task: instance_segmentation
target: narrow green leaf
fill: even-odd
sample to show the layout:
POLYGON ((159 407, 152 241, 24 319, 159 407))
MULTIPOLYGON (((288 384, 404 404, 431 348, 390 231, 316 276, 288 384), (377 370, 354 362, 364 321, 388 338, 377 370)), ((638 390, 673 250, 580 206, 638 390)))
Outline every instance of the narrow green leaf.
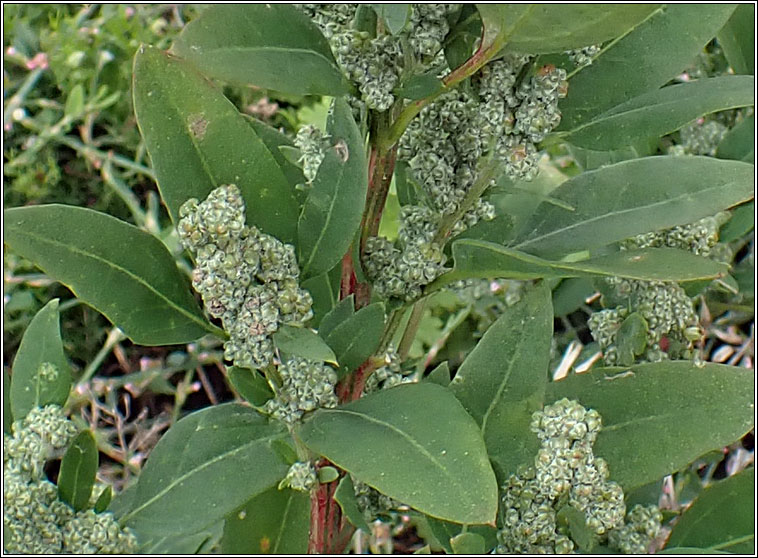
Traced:
POLYGON ((425 380, 445 387, 449 385, 451 381, 451 377, 448 362, 444 361, 436 367, 424 378, 425 380))
POLYGON ((488 330, 460 367, 449 388, 480 426, 487 450, 499 479, 503 481, 523 463, 536 453, 539 443, 530 428, 532 413, 542 408, 548 375, 549 350, 553 329, 553 316, 550 290, 544 282, 527 293, 517 304, 508 308, 488 330))
POLYGON ((268 383, 262 374, 254 370, 232 366, 227 368, 227 376, 234 389, 247 401, 256 406, 261 406, 273 397, 273 393, 268 383))
POLYGON ((437 72, 414 75, 397 90, 397 95, 401 97, 413 100, 420 99, 430 96, 439 92, 443 89, 443 83, 437 76, 437 72))
POLYGON ((728 272, 728 265, 682 250, 670 248, 650 248, 617 252, 578 262, 560 262, 544 260, 535 256, 488 242, 468 239, 454 242, 452 250, 455 262, 453 270, 443 275, 430 285, 431 291, 455 281, 472 278, 501 278, 523 280, 543 278, 599 276, 614 276, 644 280, 686 281, 723 276, 728 272))
POLYGON ((723 159, 730 159, 742 161, 750 163, 754 163, 755 120, 755 116, 751 114, 729 131, 719 144, 717 148, 716 156, 723 159))
POLYGON ((177 221, 179 208, 189 198, 204 199, 214 188, 226 184, 237 184, 246 202, 247 224, 253 224, 284 242, 291 243, 296 239, 296 223, 298 208, 294 187, 290 185, 276 158, 245 118, 218 88, 185 62, 150 47, 141 47, 135 58, 133 87, 135 114, 155 171, 160 193, 173 221, 177 221))
POLYGON ((754 79, 750 76, 720 76, 674 85, 645 93, 611 109, 574 129, 564 139, 585 148, 605 150, 624 147, 632 144, 638 139, 663 136, 702 116, 715 112, 754 104, 754 79))
POLYGON ((626 161, 581 174, 566 181, 553 191, 552 196, 560 199, 576 209, 569 211, 543 202, 514 241, 513 247, 540 256, 565 254, 605 245, 643 233, 690 223, 752 198, 754 166, 743 162, 718 160, 710 157, 684 157, 660 156, 626 161))
POLYGON ((355 527, 363 530, 369 534, 371 530, 358 506, 355 494, 354 486, 350 475, 345 475, 341 480, 334 495, 334 499, 339 505, 343 514, 355 527))
POLYGON ((418 204, 419 199, 416 186, 408 175, 408 162, 398 160, 396 164, 395 169, 394 182, 398 201, 401 206, 418 204))
POLYGON ((556 522, 559 527, 567 527, 571 535, 572 540, 576 543, 579 549, 584 552, 588 552, 592 547, 595 541, 595 534, 587 527, 585 514, 574 507, 570 505, 564 505, 556 515, 556 522))
POLYGON ((177 422, 161 439, 151 453, 146 465, 140 475, 128 512, 121 517, 120 522, 134 529, 138 537, 159 536, 167 532, 189 534, 217 522, 255 496, 276 485, 287 472, 287 465, 281 461, 272 447, 273 442, 286 436, 286 432, 277 424, 272 423, 252 409, 238 404, 231 403, 210 407, 191 414, 177 422))
POLYGON ((77 83, 71 90, 66 100, 64 110, 64 114, 68 117, 74 119, 78 118, 84 110, 84 89, 81 83, 77 83))
POLYGON ((624 320, 616 333, 616 345, 618 350, 620 366, 629 366, 633 364, 637 356, 642 355, 646 349, 647 345, 648 324, 644 317, 638 312, 633 312, 624 320))
POLYGON ((298 555, 307 553, 310 521, 310 499, 309 494, 288 489, 279 490, 275 487, 256 496, 226 518, 221 543, 221 553, 226 554, 273 554, 298 555))
POLYGON ((8 369, 4 366, 2 376, 2 386, 3 408, 3 432, 10 435, 12 431, 11 427, 13 422, 13 418, 10 397, 10 386, 11 382, 8 369))
POLYGON ((710 363, 700 366, 688 361, 669 361, 631 366, 627 368, 600 368, 547 385, 546 404, 565 397, 576 400, 586 407, 595 409, 601 414, 603 425, 594 448, 595 454, 607 460, 612 480, 616 480, 627 490, 644 485, 685 467, 694 460, 709 451, 726 446, 738 439, 753 427, 754 408, 753 371, 746 369, 710 363))
POLYGON ((113 495, 112 489, 110 485, 106 485, 101 492, 96 501, 94 506, 94 510, 97 514, 106 511, 112 499, 113 495))
POLYGON ((741 554, 755 554, 755 544, 754 522, 755 516, 755 470, 750 468, 707 487, 695 501, 683 513, 672 529, 667 545, 671 547, 695 547, 741 554))
POLYGON ((592 282, 589 278, 566 278, 553 290, 553 305, 555 316, 560 317, 565 317, 578 309, 584 305, 587 298, 593 295, 596 291, 592 282))
POLYGON ((730 65, 737 74, 753 74, 755 63, 755 4, 739 4, 730 18, 718 33, 717 38, 730 65))
POLYGON ((305 179, 300 166, 294 162, 290 161, 285 154, 285 149, 295 149, 292 140, 279 131, 255 118, 249 118, 248 122, 258 136, 264 143, 271 154, 292 186, 304 183, 305 179))
POLYGON ((465 532, 454 537, 449 541, 454 554, 479 555, 486 554, 485 541, 482 536, 472 532, 465 532))
POLYGON ((328 272, 322 273, 301 282, 301 287, 309 291, 313 300, 312 311, 313 309, 313 316, 308 324, 314 328, 319 328, 322 319, 332 311, 339 302, 341 275, 341 262, 328 272))
POLYGON ((383 303, 375 303, 361 309, 348 319, 343 321, 332 330, 326 337, 326 342, 333 350, 340 365, 342 374, 348 373, 356 368, 361 364, 378 348, 384 328, 385 316, 383 303))
POLYGON ((731 218, 722 227, 719 233, 719 241, 726 243, 736 240, 755 228, 755 203, 753 201, 739 206, 733 209, 731 218))
POLYGON ((478 426, 449 390, 437 385, 425 382, 404 385, 378 392, 338 408, 318 410, 306 420, 300 431, 301 438, 309 449, 326 457, 361 481, 394 498, 428 515, 460 523, 493 523, 497 509, 497 485, 478 426), (396 459, 386 459, 390 455, 403 457, 396 459))
POLYGON ((82 300, 102 313, 136 343, 144 345, 163 345, 191 342, 208 333, 224 336, 223 332, 206 320, 191 291, 188 280, 179 270, 174 259, 160 240, 150 234, 111 216, 84 208, 54 204, 9 209, 4 211, 5 243, 15 252, 32 261, 51 277, 67 286, 82 300))
POLYGON ((244 5, 214 5, 188 24, 174 43, 172 50, 195 65, 207 76, 239 85, 250 85, 295 94, 342 95, 350 91, 333 56, 328 42, 305 14, 293 6, 277 4, 248 4, 244 5))
POLYGON ((327 130, 333 145, 327 152, 320 166, 298 221, 298 233, 300 254, 299 261, 303 277, 307 278, 332 269, 342 258, 349 248, 360 223, 368 186, 364 143, 346 100, 337 98, 333 101, 327 124, 327 130))
POLYGON ((326 362, 338 364, 334 353, 327 343, 316 333, 308 328, 300 328, 287 325, 281 325, 273 337, 275 345, 281 350, 289 355, 302 357, 310 360, 326 362))
POLYGON ((215 524, 198 532, 176 535, 170 534, 156 535, 148 538, 144 536, 138 539, 138 553, 150 555, 183 555, 208 554, 208 545, 217 547, 223 528, 223 521, 219 521, 215 524))
POLYGON ((647 4, 477 4, 484 26, 483 45, 487 46, 495 41, 496 36, 511 51, 537 54, 557 52, 603 42, 625 33, 648 17, 657 5, 647 4))
POLYGON ((355 314, 354 305, 354 295, 351 294, 334 306, 332 310, 324 316, 319 326, 319 334, 322 338, 327 339, 333 330, 343 322, 355 314))
POLYGON ((391 34, 395 35, 404 28, 410 19, 411 9, 411 5, 403 3, 391 4, 370 4, 376 13, 386 24, 391 34))
POLYGON ((569 78, 569 94, 559 105, 562 115, 561 130, 570 130, 590 120, 596 116, 643 93, 661 87, 689 66, 704 46, 712 39, 734 11, 735 4, 659 4, 648 18, 621 38, 606 45, 600 55, 594 59, 593 64, 579 69, 569 78))
MULTIPOLYGON (((12 367, 9 399, 13 420, 21 420, 34 408, 52 404, 63 406, 67 400, 72 382, 71 369, 64 353, 59 324, 58 299, 52 299, 34 317, 24 333, 12 367)), ((5 240, 7 243, 11 228, 6 211, 5 232, 5 240)))
POLYGON ((97 445, 93 433, 89 430, 84 430, 77 435, 67 449, 61 463, 57 487, 60 500, 70 505, 76 512, 87 509, 91 497, 97 471, 99 460, 97 445))

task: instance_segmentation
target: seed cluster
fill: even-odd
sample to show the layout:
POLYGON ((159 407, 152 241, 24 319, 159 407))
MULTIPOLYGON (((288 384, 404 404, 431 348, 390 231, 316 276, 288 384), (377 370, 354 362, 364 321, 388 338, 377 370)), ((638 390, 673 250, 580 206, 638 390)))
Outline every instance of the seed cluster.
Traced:
POLYGON ((312 317, 312 298, 308 292, 298 287, 299 270, 293 246, 286 244, 252 226, 246 226, 244 201, 236 185, 223 185, 213 190, 202 203, 193 197, 183 204, 179 213, 181 218, 177 228, 184 246, 196 255, 196 267, 193 273, 193 286, 202 296, 208 313, 220 319, 230 338, 224 345, 226 358, 239 367, 260 368, 270 363, 274 354, 272 336, 282 324, 302 325, 312 317))
POLYGON ((374 371, 369 377, 364 388, 364 393, 369 393, 383 389, 388 389, 395 386, 407 383, 412 383, 414 380, 402 373, 401 362, 400 357, 393 346, 390 346, 385 355, 385 365, 374 371))
POLYGON ((595 56, 599 54, 601 50, 601 45, 590 45, 585 47, 566 51, 566 53, 571 63, 578 67, 583 67, 591 65, 595 56))
POLYGON ((317 472, 314 466, 311 462, 295 462, 290 467, 286 476, 279 485, 279 490, 286 487, 303 492, 308 492, 318 484, 318 477, 317 472))
POLYGON ((114 554, 133 553, 136 548, 135 537, 127 530, 122 530, 111 513, 96 514, 93 510, 75 511, 58 498, 57 487, 46 479, 43 468, 48 459, 65 448, 77 432, 75 425, 68 420, 59 406, 49 405, 42 408, 33 408, 24 419, 15 422, 12 427, 13 435, 4 434, 4 469, 3 484, 4 506, 4 551, 9 553, 30 554, 53 554, 68 553, 83 554, 106 553, 114 554))
POLYGON ((389 512, 402 506, 402 504, 392 498, 381 493, 375 489, 364 483, 359 481, 354 477, 352 477, 357 506, 364 516, 364 519, 369 523, 381 516, 386 516, 389 512))

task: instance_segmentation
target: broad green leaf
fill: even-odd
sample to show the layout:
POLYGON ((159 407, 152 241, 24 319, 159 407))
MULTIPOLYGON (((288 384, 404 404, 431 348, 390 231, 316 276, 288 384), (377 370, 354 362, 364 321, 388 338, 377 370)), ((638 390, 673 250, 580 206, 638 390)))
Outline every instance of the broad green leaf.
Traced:
POLYGON ((332 54, 329 43, 305 14, 293 6, 277 4, 248 4, 244 5, 214 5, 187 25, 174 43, 172 50, 199 68, 207 76, 239 85, 250 85, 295 94, 342 95, 350 91, 332 54))
POLYGON ((351 295, 338 302, 330 312, 325 315, 320 324, 318 332, 322 338, 327 339, 333 330, 343 322, 355 314, 354 305, 354 295, 351 295))
POLYGON ((248 122, 258 136, 264 143, 271 154, 274 158, 291 185, 294 186, 305 182, 305 178, 300 167, 289 160, 282 149, 287 148, 294 148, 292 140, 279 131, 255 118, 249 118, 248 122))
POLYGON ((77 435, 70 444, 62 460, 57 483, 59 499, 70 505, 76 511, 87 510, 94 483, 99 461, 97 445, 93 433, 89 430, 84 430, 77 435))
POLYGON ((345 99, 334 99, 327 123, 327 130, 333 146, 327 152, 320 166, 298 221, 299 261, 303 277, 307 278, 330 270, 340 261, 349 248, 360 224, 368 186, 364 142, 352 116, 352 110, 345 99))
POLYGON ((736 240, 746 234, 755 227, 755 205, 753 201, 742 205, 733 209, 731 218, 724 224, 719 232, 719 241, 727 243, 736 240))
POLYGON ((687 251, 670 248, 648 248, 636 250, 620 251, 578 262, 561 262, 545 260, 529 254, 484 241, 472 240, 461 240, 454 243, 452 250, 455 263, 452 271, 443 275, 430 285, 430 289, 434 290, 455 281, 472 278, 501 278, 523 280, 546 278, 595 276, 614 276, 644 280, 688 281, 723 276, 728 272, 728 265, 695 255, 687 251))
POLYGON ((602 417, 603 425, 594 448, 594 454, 607 460, 611 479, 618 482, 627 490, 644 485, 683 468, 706 452, 726 446, 738 439, 753 427, 754 405, 753 370, 710 363, 700 366, 688 361, 668 361, 637 365, 627 368, 600 368, 548 384, 545 402, 552 402, 565 397, 579 401, 584 407, 596 409, 602 417))
POLYGON ((688 67, 706 44, 712 39, 734 11, 735 4, 660 4, 646 20, 619 39, 608 44, 594 60, 592 65, 581 68, 570 77, 568 95, 559 105, 562 115, 561 130, 570 130, 590 120, 596 116, 643 93, 661 87, 688 67))
POLYGON ((404 28, 410 18, 411 12, 411 5, 404 3, 393 3, 391 4, 369 4, 380 18, 385 22, 390 33, 394 35, 404 28))
POLYGON ((102 313, 126 334, 135 343, 145 345, 163 345, 191 342, 208 333, 224 336, 223 332, 206 320, 191 291, 188 281, 177 268, 175 260, 158 238, 118 219, 89 209, 54 204, 9 209, 5 211, 5 243, 16 253, 32 261, 48 275, 71 289, 76 296, 102 313))
POLYGON ((497 485, 478 426, 448 389, 429 383, 402 385, 381 391, 335 409, 322 409, 315 412, 305 422, 300 430, 301 439, 309 449, 326 457, 361 481, 394 498, 428 515, 460 523, 493 523, 497 509, 497 485))
POLYGON ((516 304, 508 308, 488 330, 464 361, 450 384, 450 389, 480 426, 487 450, 500 480, 504 480, 538 451, 539 441, 530 429, 532 413, 542 408, 550 358, 549 349, 553 331, 553 316, 550 291, 544 281, 528 293, 516 304))
POLYGON ((717 148, 716 156, 723 159, 731 159, 754 163, 755 125, 755 116, 751 114, 729 131, 719 144, 717 148))
POLYGON ((449 385, 451 381, 451 377, 448 362, 444 361, 437 366, 424 378, 425 380, 445 387, 449 385))
POLYGON ((106 485, 98 497, 93 508, 96 513, 101 513, 106 511, 112 499, 113 495, 112 489, 110 485, 106 485))
MULTIPOLYGON (((52 404, 63 406, 67 400, 72 382, 71 369, 64 353, 59 324, 58 299, 52 299, 34 317, 24 333, 13 363, 10 387, 10 409, 14 420, 21 420, 34 408, 52 404)), ((5 242, 8 238, 12 231, 6 211, 5 232, 5 242)))
POLYGON ((310 521, 310 499, 309 494, 288 489, 279 490, 275 487, 256 496, 226 518, 221 545, 221 554, 273 554, 298 555, 307 553, 310 521))
POLYGON ((134 529, 138 537, 159 536, 167 532, 189 534, 216 522, 243 505, 246 501, 276 485, 287 473, 287 465, 280 460, 272 447, 272 442, 287 435, 278 424, 271 423, 251 408, 231 403, 210 407, 191 414, 176 423, 160 440, 151 453, 141 473, 128 511, 120 519, 120 523, 134 529))
POLYGON ((464 532, 450 539, 450 544, 454 554, 479 555, 486 554, 485 540, 481 535, 471 532, 464 532))
POLYGON ((383 303, 375 303, 363 308, 332 329, 325 339, 327 343, 333 350, 340 365, 342 374, 347 373, 355 369, 361 364, 378 348, 384 328, 385 316, 383 303))
POLYGON ((285 324, 280 326, 278 330, 273 337, 274 342, 277 347, 289 355, 302 357, 310 360, 326 362, 338 364, 334 353, 327 343, 316 333, 308 328, 301 328, 290 326, 285 324))
POLYGON ((357 528, 364 530, 366 533, 370 533, 371 530, 358 506, 355 494, 354 486, 350 475, 346 475, 341 479, 333 498, 340 507, 344 516, 357 528))
MULTIPOLYGON (((645 148, 646 142, 642 142, 638 146, 630 146, 614 150, 600 151, 587 149, 571 144, 567 145, 572 157, 580 168, 585 171, 594 170, 598 168, 628 160, 650 155, 652 154, 645 148)), ((658 137, 654 140, 656 144, 653 150, 657 150, 658 137)))
POLYGON ((717 38, 730 65, 737 74, 753 74, 755 63, 755 4, 739 4, 730 18, 718 33, 717 38))
POLYGON ((574 129, 564 138, 573 144, 592 149, 611 149, 625 147, 642 138, 659 137, 672 132, 701 116, 715 112, 754 104, 754 80, 752 76, 721 76, 684 83, 645 93, 611 109, 574 129))
POLYGON ((247 222, 287 243, 295 241, 298 206, 294 191, 276 158, 248 122, 214 85, 187 63, 151 47, 141 47, 134 60, 134 103, 137 120, 154 168, 160 193, 173 221, 177 221, 179 208, 189 198, 204 199, 213 189, 225 184, 237 184, 245 200, 247 222))
POLYGON ((573 206, 576 211, 568 211, 544 202, 532 216, 513 243, 513 247, 540 256, 566 254, 609 244, 638 234, 690 223, 752 198, 754 166, 743 162, 718 160, 710 157, 690 156, 686 157, 660 156, 626 161, 581 174, 566 181, 553 191, 551 195, 573 206))
POLYGON ((227 376, 231 384, 238 393, 247 401, 256 406, 261 406, 273 397, 273 393, 268 383, 262 374, 254 370, 232 366, 227 368, 227 376))
POLYGON ((534 54, 557 52, 603 42, 625 33, 649 16, 657 6, 649 4, 477 4, 484 26, 483 45, 487 46, 496 40, 506 46, 509 50, 534 54))
POLYGON ((754 530, 755 510, 755 470, 750 468, 707 487, 695 501, 683 513, 672 529, 667 545, 671 547, 694 547, 740 554, 755 554, 755 534, 754 530))

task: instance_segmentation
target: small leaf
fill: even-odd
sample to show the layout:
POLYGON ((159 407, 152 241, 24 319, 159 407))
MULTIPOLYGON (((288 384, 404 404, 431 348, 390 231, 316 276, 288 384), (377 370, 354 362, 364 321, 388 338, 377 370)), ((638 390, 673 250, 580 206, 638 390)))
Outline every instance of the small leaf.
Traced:
POLYGON ((308 546, 308 531, 310 523, 310 498, 307 494, 289 489, 278 490, 276 486, 251 499, 239 509, 228 515, 225 522, 221 544, 221 554, 276 554, 293 555, 306 554, 308 546))
POLYGON ((357 528, 362 530, 367 533, 372 532, 357 504, 354 486, 350 475, 345 475, 341 480, 333 497, 340 507, 344 516, 357 528))
POLYGON ((159 238, 111 216, 84 208, 54 204, 5 209, 5 241, 14 252, 32 261, 51 277, 67 286, 83 301, 101 312, 138 345, 162 345, 191 342, 210 332, 224 337, 223 332, 206 320, 193 295, 188 281, 179 270, 173 257, 159 238))
POLYGON ((588 552, 592 547, 595 541, 595 535, 586 525, 586 515, 571 505, 564 505, 556 515, 556 522, 558 526, 567 526, 571 535, 571 539, 576 543, 578 548, 584 552, 588 552))
POLYGON ((62 460, 58 480, 58 494, 60 499, 71 506, 76 511, 81 511, 87 509, 91 497, 97 471, 99 460, 97 445, 93 433, 89 430, 84 430, 77 435, 68 447, 62 460))
POLYGON ((437 384, 446 387, 450 384, 451 378, 448 362, 444 361, 436 367, 425 377, 425 381, 437 384))
POLYGON ((369 4, 380 18, 385 22, 391 34, 395 35, 404 28, 410 19, 411 11, 411 5, 404 3, 394 3, 392 4, 369 4))
POLYGON ((299 356, 310 360, 326 362, 337 364, 337 361, 334 352, 319 335, 307 328, 300 328, 284 324, 280 326, 278 330, 273 337, 275 345, 281 350, 291 356, 299 356))
POLYGON ((755 472, 752 467, 723 480, 715 482, 706 488, 684 512, 674 526, 667 543, 669 547, 696 547, 716 551, 725 551, 737 554, 755 554, 755 534, 754 530, 755 508, 754 494, 755 490, 755 472))
POLYGON ((717 38, 730 65, 737 74, 753 74, 755 63, 755 6, 751 4, 739 4, 730 18, 718 33, 717 38))
POLYGON ((319 326, 319 334, 322 338, 327 339, 333 330, 343 322, 355 314, 354 305, 354 295, 351 294, 334 306, 332 310, 324 316, 319 326))
POLYGON ((648 323, 643 316, 637 312, 633 312, 624 320, 616 333, 616 340, 615 344, 618 350, 620 366, 629 366, 634 363, 635 357, 643 354, 647 346, 648 323))
POLYGON ((477 425, 450 391, 440 386, 424 383, 402 385, 375 393, 335 409, 319 409, 301 425, 300 436, 306 446, 352 474, 359 480, 396 499, 428 515, 460 523, 493 523, 497 509, 497 484, 477 425), (402 459, 385 459, 389 455, 402 456, 402 459))
POLYGON ((719 238, 720 242, 728 243, 738 239, 755 228, 755 206, 754 201, 750 202, 739 206, 733 209, 731 217, 722 227, 719 233, 719 238))
MULTIPOLYGON (((67 400, 72 382, 71 369, 64 353, 59 324, 58 299, 52 299, 34 317, 25 331, 13 363, 10 390, 10 409, 14 420, 21 420, 34 408, 52 404, 63 406, 67 400)), ((10 227, 7 219, 4 223, 7 243, 10 227)))
POLYGON ((272 4, 250 4, 246 5, 214 5, 186 26, 172 47, 174 52, 194 64, 207 76, 239 85, 250 85, 295 94, 328 95, 342 95, 350 91, 334 59, 328 42, 305 14, 293 6, 272 4))
POLYGON ((267 381, 259 372, 245 368, 241 368, 232 366, 227 368, 227 376, 234 389, 247 401, 256 406, 261 406, 267 402, 274 395, 267 381))
POLYGON ((95 513, 102 513, 106 511, 112 499, 113 495, 112 489, 110 485, 106 485, 101 492, 97 499, 95 503, 94 509, 95 513))
POLYGON ((343 321, 332 330, 326 337, 327 344, 333 349, 341 368, 342 374, 348 373, 356 368, 361 364, 378 348, 384 328, 385 316, 383 303, 374 303, 359 310, 348 319, 343 321))
POLYGON ((329 466, 325 466, 318 469, 318 479, 320 484, 325 484, 333 482, 339 478, 339 472, 333 467, 329 466))
POLYGON ((338 263, 333 269, 328 272, 317 275, 301 282, 301 287, 309 291, 313 300, 312 310, 314 314, 309 323, 312 328, 319 328, 322 319, 339 303, 341 275, 341 263, 338 263))
POLYGON ((561 281, 559 285, 553 290, 553 305, 555 316, 560 317, 565 317, 582 307, 587 299, 596 292, 594 286, 589 278, 568 278, 561 281))
POLYGON ((421 99, 436 94, 444 88, 442 81, 437 76, 437 72, 430 73, 414 75, 397 90, 397 95, 401 97, 413 100, 421 99))
POLYGON ((717 158, 738 160, 750 163, 754 163, 754 144, 755 116, 751 115, 743 120, 730 130, 718 145, 716 154, 717 158))
POLYGON ((66 100, 64 110, 64 114, 71 119, 76 119, 80 117, 84 110, 84 89, 81 83, 77 83, 71 90, 66 100))
POLYGON ((418 204, 419 200, 416 186, 408 175, 408 163, 404 161, 398 160, 395 167, 395 174, 394 178, 398 201, 401 206, 412 205, 418 204))
POLYGON ((266 124, 255 118, 249 118, 248 122, 254 130, 258 137, 262 140, 288 180, 289 184, 293 186, 306 182, 301 167, 297 160, 291 161, 287 155, 287 150, 294 150, 299 151, 295 147, 291 139, 276 129, 266 124))
POLYGON ((479 555, 486 554, 485 541, 482 536, 472 532, 465 532, 454 537, 449 541, 454 554, 479 555))

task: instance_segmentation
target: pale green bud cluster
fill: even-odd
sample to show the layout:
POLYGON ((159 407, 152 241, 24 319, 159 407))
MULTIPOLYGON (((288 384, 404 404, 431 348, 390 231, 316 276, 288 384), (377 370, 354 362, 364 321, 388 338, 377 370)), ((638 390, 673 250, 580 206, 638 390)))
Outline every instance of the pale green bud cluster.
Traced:
POLYGON ((565 52, 568 56, 569 60, 577 67, 583 67, 591 65, 595 56, 599 54, 601 50, 601 45, 592 45, 581 48, 569 50, 565 52))
POLYGON ((354 477, 352 477, 357 506, 363 514, 365 520, 369 523, 378 517, 387 515, 391 511, 399 508, 403 504, 381 493, 375 489, 364 483, 359 481, 354 477))
POLYGON ((14 423, 12 435, 4 434, 4 468, 3 485, 4 507, 4 551, 9 553, 28 554, 59 554, 63 553, 86 554, 102 553, 119 554, 136 552, 135 537, 127 530, 122 530, 111 513, 96 514, 91 510, 76 511, 58 499, 57 487, 45 478, 44 469, 45 462, 66 447, 77 432, 77 428, 65 415, 58 405, 33 408, 25 418, 14 423))
POLYGON ((409 37, 409 41, 416 59, 420 61, 431 61, 442 49, 442 44, 450 29, 446 17, 457 7, 453 4, 425 4, 413 4, 412 8, 409 37))
POLYGON ((301 161, 304 176, 309 183, 313 181, 322 162, 329 145, 328 141, 321 131, 316 126, 310 125, 305 125, 299 129, 294 140, 294 144, 301 151, 300 163, 301 161))
POLYGON ((715 156, 719 144, 724 138, 729 131, 728 127, 717 120, 711 119, 707 120, 699 119, 685 126, 679 131, 680 143, 669 148, 669 153, 673 155, 698 155, 715 156))
POLYGON ((636 249, 652 247, 668 247, 686 250, 701 256, 709 256, 713 247, 718 243, 720 227, 731 217, 727 212, 721 212, 716 215, 707 217, 691 224, 676 226, 672 228, 656 232, 651 232, 639 235, 625 241, 621 245, 623 249, 636 249))
POLYGON ((310 462, 295 462, 290 467, 286 476, 279 485, 279 490, 286 487, 303 492, 308 492, 318 484, 318 475, 314 465, 310 462))
POLYGON ((276 390, 276 396, 264 404, 263 410, 273 418, 291 426, 298 422, 302 417, 304 413, 320 408, 333 408, 337 406, 338 402, 334 389, 338 379, 336 371, 326 364, 298 357, 294 357, 283 363, 278 370, 282 383, 276 390))
POLYGON ((274 354, 272 336, 282 323, 302 325, 312 317, 312 298, 308 292, 299 288, 298 280, 299 272, 294 247, 245 224, 244 201, 236 185, 225 185, 214 189, 202 203, 193 198, 183 204, 179 213, 178 233, 185 247, 196 254, 196 267, 193 273, 193 286, 202 296, 208 312, 221 320, 230 337, 224 346, 226 358, 239 367, 260 368, 270 363, 274 354))
POLYGON ((609 546, 625 554, 646 554, 652 541, 660 531, 663 517, 659 508, 653 505, 647 506, 637 504, 627 513, 625 525, 611 530, 608 535, 609 546))
POLYGON ((401 365, 400 357, 393 346, 390 346, 384 356, 385 364, 373 372, 369 377, 364 388, 364 393, 369 393, 383 389, 388 389, 406 383, 412 383, 414 380, 410 377, 403 375, 401 365))

